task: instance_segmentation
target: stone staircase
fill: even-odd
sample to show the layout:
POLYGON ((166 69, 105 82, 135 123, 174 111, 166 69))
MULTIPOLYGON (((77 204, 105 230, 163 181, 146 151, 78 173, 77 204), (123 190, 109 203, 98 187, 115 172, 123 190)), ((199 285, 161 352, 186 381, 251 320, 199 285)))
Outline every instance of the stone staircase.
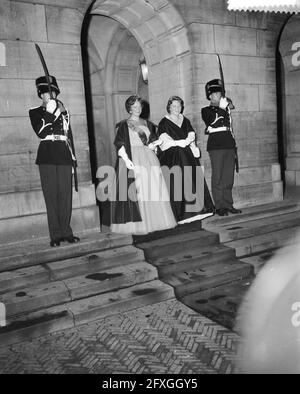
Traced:
POLYGON ((243 209, 243 214, 224 217, 212 217, 200 222, 181 225, 173 229, 135 237, 95 232, 87 232, 81 235, 81 242, 73 245, 63 244, 58 248, 51 248, 47 238, 2 245, 0 251, 0 302, 5 303, 7 325, 0 328, 0 342, 9 343, 31 338, 62 329, 69 328, 104 317, 176 297, 183 303, 209 318, 233 330, 236 313, 243 296, 253 281, 255 274, 277 249, 284 245, 297 242, 297 235, 300 228, 300 211, 298 205, 292 202, 281 202, 243 209))
POLYGON ((243 213, 238 215, 232 215, 225 217, 218 217, 208 218, 203 224, 204 228, 219 235, 222 244, 234 249, 238 258, 242 261, 253 264, 256 273, 262 264, 258 264, 259 260, 264 264, 275 251, 284 246, 297 243, 300 233, 300 207, 298 203, 290 201, 284 201, 277 203, 265 204, 254 207, 243 209, 243 213))
POLYGON ((288 201, 283 201, 243 209, 243 214, 224 217, 214 216, 203 221, 202 226, 196 223, 187 228, 180 226, 176 231, 176 236, 170 233, 152 235, 145 237, 135 238, 136 245, 143 249, 147 260, 157 268, 161 280, 173 287, 177 298, 185 304, 207 317, 232 330, 235 326, 235 319, 240 303, 259 270, 281 247, 299 242, 300 226, 300 207, 296 202, 288 201))
POLYGON ((4 343, 12 343, 24 339, 28 339, 51 332, 71 327, 113 314, 173 298, 174 294, 172 287, 159 281, 157 271, 155 267, 145 262, 143 252, 132 245, 132 237, 106 233, 93 232, 81 235, 81 243, 70 245, 65 243, 58 248, 49 248, 48 239, 41 239, 34 241, 2 246, 0 254, 0 301, 6 306, 6 326, 0 328, 0 341, 4 343))
POLYGON ((218 321, 216 314, 202 307, 214 293, 215 289, 224 288, 233 284, 247 283, 249 285, 253 279, 254 275, 253 265, 237 260, 234 248, 219 243, 219 235, 215 232, 208 231, 201 228, 202 223, 196 222, 194 223, 182 225, 175 229, 162 232, 155 233, 145 236, 134 237, 135 245, 143 250, 147 261, 154 265, 157 269, 161 280, 174 288, 175 295, 183 303, 197 311, 209 317, 213 320, 218 321), (203 294, 207 295, 204 303, 203 299, 203 294))
MULTIPOLYGON (((250 264, 253 268, 255 274, 257 274, 267 261, 282 247, 288 245, 292 245, 299 242, 300 228, 300 207, 296 202, 290 201, 283 201, 276 203, 259 205, 255 207, 247 208, 243 209, 243 213, 238 215, 232 215, 225 217, 219 217, 215 216, 204 221, 202 226, 207 230, 219 235, 222 245, 232 248, 236 253, 237 257, 241 263, 250 264)), ((236 313, 243 297, 251 284, 255 276, 239 281, 209 289, 187 297, 190 301, 190 306, 197 310, 201 313, 230 329, 234 329, 236 313)))

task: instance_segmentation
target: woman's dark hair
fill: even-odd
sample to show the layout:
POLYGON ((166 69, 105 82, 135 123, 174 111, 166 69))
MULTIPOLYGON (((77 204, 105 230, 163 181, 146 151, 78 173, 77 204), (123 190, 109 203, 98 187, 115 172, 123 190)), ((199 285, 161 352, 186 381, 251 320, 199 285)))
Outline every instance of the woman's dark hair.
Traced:
POLYGON ((183 113, 184 107, 184 101, 178 96, 171 96, 168 100, 166 108, 167 111, 170 115, 170 107, 173 102, 176 101, 180 102, 181 106, 181 113, 183 113))
POLYGON ((140 96, 136 95, 131 95, 133 96, 128 97, 125 102, 125 107, 127 112, 130 113, 131 107, 134 103, 138 101, 142 106, 142 98, 140 96))

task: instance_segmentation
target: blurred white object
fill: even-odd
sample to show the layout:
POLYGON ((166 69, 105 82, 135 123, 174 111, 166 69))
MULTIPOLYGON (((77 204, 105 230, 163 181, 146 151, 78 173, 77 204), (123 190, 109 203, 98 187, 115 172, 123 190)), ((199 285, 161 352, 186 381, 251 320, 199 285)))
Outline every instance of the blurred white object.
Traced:
POLYGON ((300 243, 284 248, 277 252, 261 270, 252 284, 239 310, 236 329, 242 337, 239 354, 240 358, 239 367, 243 373, 300 373, 300 243))

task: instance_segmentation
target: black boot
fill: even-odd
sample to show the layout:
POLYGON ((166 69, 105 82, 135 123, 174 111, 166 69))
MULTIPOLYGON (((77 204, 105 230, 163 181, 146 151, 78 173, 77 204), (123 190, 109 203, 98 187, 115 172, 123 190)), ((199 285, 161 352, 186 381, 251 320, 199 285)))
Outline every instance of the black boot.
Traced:
POLYGON ((216 212, 219 216, 228 216, 228 212, 227 209, 223 208, 221 209, 217 209, 216 212))
POLYGON ((227 211, 233 214, 243 213, 242 212, 242 211, 238 209, 237 209, 232 206, 233 207, 227 208, 227 211))
POLYGON ((73 235, 70 236, 61 238, 61 241, 67 241, 69 243, 76 243, 80 241, 80 238, 73 235))
POLYGON ((51 247, 56 247, 60 246, 60 239, 51 239, 50 244, 51 247))

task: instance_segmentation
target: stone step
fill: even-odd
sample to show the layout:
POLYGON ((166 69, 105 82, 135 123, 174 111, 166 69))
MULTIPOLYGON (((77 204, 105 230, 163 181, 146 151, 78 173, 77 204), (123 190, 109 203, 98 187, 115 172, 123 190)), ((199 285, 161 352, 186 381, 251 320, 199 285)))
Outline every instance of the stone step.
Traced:
POLYGON ((271 250, 267 250, 255 255, 243 258, 240 259, 240 261, 244 262, 253 266, 254 270, 254 274, 257 275, 257 274, 260 270, 274 255, 274 254, 279 252, 279 249, 273 249, 271 250))
POLYGON ((231 248, 229 248, 223 245, 210 245, 201 247, 198 246, 186 251, 181 251, 174 254, 173 253, 168 256, 159 257, 151 260, 151 264, 152 264, 158 269, 159 277, 163 278, 168 275, 172 274, 176 272, 190 270, 194 269, 203 265, 212 264, 218 262, 223 262, 235 257, 235 251, 231 248))
POLYGON ((137 263, 124 266, 120 266, 102 271, 89 274, 64 280, 64 282, 69 291, 72 300, 80 299, 99 294, 107 293, 117 289, 118 290, 127 287, 131 287, 137 284, 149 282, 158 278, 157 271, 155 267, 145 262, 141 261, 137 263))
POLYGON ((277 215, 266 217, 262 220, 261 218, 256 220, 249 220, 235 224, 230 224, 226 226, 222 226, 217 232, 220 237, 220 241, 225 243, 226 242, 250 237, 268 233, 286 228, 294 227, 299 225, 300 221, 300 211, 295 211, 291 213, 282 213, 277 215))
POLYGON ((155 267, 145 262, 140 262, 120 267, 116 267, 67 279, 21 289, 17 291, 10 292, 0 295, 0 300, 6 307, 6 313, 8 318, 12 316, 35 311, 75 300, 118 290, 122 288, 133 286, 139 283, 151 281, 157 278, 157 271, 155 267))
POLYGON ((252 265, 253 265, 255 274, 256 275, 260 270, 266 264, 272 259, 278 256, 283 262, 296 254, 298 256, 299 252, 299 248, 300 240, 297 240, 297 242, 293 244, 288 245, 282 248, 269 249, 258 254, 247 257, 245 257, 239 260, 252 265))
POLYGON ((231 330, 235 330, 235 321, 238 309, 245 295, 254 279, 254 277, 250 277, 245 279, 230 283, 191 294, 185 296, 180 299, 183 303, 199 313, 231 330))
POLYGON ((89 253, 98 252, 98 251, 132 244, 132 237, 127 235, 121 235, 110 233, 93 233, 83 235, 80 242, 75 244, 62 243, 60 247, 50 247, 49 242, 47 238, 31 241, 21 242, 17 244, 13 243, 1 248, 0 253, 0 272, 33 266, 41 264, 75 257, 82 256, 89 253))
POLYGON ((181 234, 196 231, 198 231, 202 229, 202 220, 198 220, 193 222, 189 223, 178 225, 174 228, 160 231, 153 232, 145 235, 134 235, 133 238, 134 244, 138 244, 155 240, 165 237, 173 235, 181 234))
POLYGON ((80 257, 24 268, 0 273, 0 294, 5 292, 19 289, 23 287, 27 287, 44 283, 63 279, 81 275, 88 273, 90 274, 104 269, 111 268, 121 265, 124 266, 135 262, 144 260, 144 255, 142 251, 131 245, 118 248, 105 250, 80 257))
POLYGON ((229 216, 225 216, 221 217, 217 215, 208 218, 203 221, 202 226, 205 229, 211 231, 212 228, 216 226, 220 227, 227 226, 231 224, 237 224, 241 222, 245 222, 247 220, 255 220, 262 219, 276 215, 287 213, 291 213, 300 210, 300 205, 293 202, 288 202, 282 201, 277 203, 264 204, 246 208, 243 208, 241 214, 229 214, 229 216))
POLYGON ((114 267, 123 266, 144 260, 144 255, 143 251, 131 245, 128 245, 89 254, 83 256, 45 264, 50 273, 51 278, 55 280, 63 279, 82 274, 96 272, 100 270, 113 268, 114 267))
POLYGON ((167 256, 177 253, 181 251, 188 251, 195 247, 211 245, 219 242, 219 238, 218 234, 202 230, 188 233, 178 234, 155 240, 148 242, 137 244, 137 247, 144 250, 145 257, 147 261, 152 262, 153 259, 157 259, 158 257, 167 256))
POLYGON ((248 277, 253 275, 253 266, 242 262, 236 259, 230 259, 227 261, 213 264, 209 263, 193 270, 188 270, 176 273, 172 275, 168 276, 163 279, 166 283, 174 287, 175 293, 178 298, 184 297, 185 295, 215 287, 247 278, 248 277))
POLYGON ((8 322, 7 326, 0 328, 0 342, 10 344, 48 334, 57 331, 73 327, 108 316, 131 310, 141 307, 170 299, 174 299, 174 292, 172 287, 157 280, 132 286, 127 288, 121 289, 116 292, 102 294, 79 300, 66 303, 27 314, 12 317, 8 322))
POLYGON ((227 242, 226 246, 233 248, 236 252, 236 256, 239 258, 248 256, 253 254, 257 254, 264 251, 279 248, 288 245, 299 243, 300 226, 293 227, 264 234, 243 239, 227 242))

